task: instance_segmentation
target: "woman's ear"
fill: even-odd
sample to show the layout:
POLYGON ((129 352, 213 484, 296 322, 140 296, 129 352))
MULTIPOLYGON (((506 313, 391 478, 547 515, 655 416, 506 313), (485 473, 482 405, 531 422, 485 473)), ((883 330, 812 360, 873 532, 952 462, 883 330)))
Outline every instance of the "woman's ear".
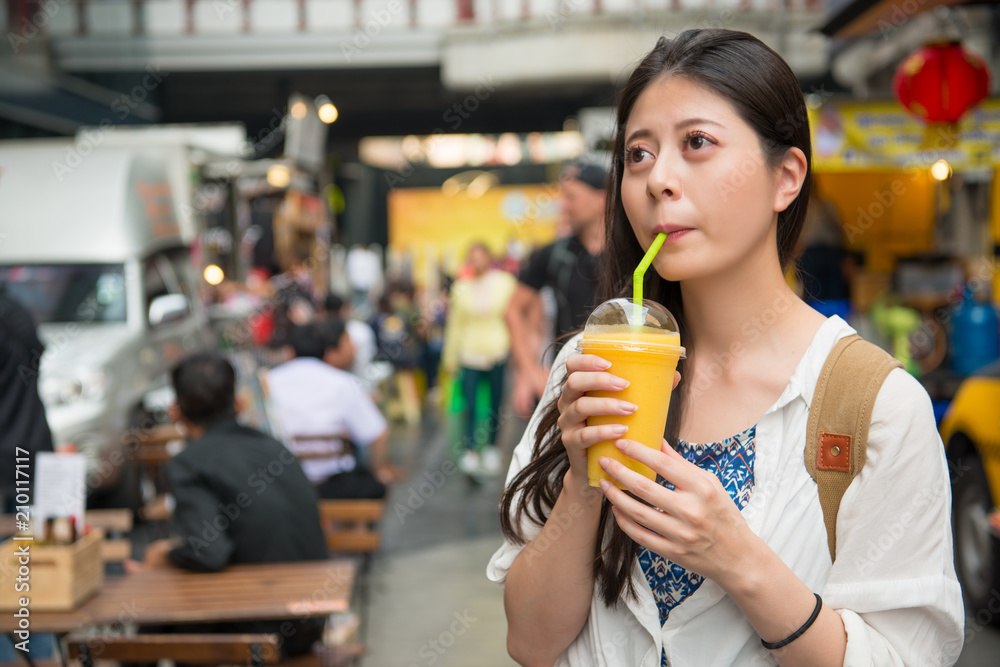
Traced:
POLYGON ((782 212, 796 199, 803 185, 808 169, 808 163, 802 150, 796 147, 792 147, 787 150, 777 170, 777 184, 774 201, 774 212, 782 212))

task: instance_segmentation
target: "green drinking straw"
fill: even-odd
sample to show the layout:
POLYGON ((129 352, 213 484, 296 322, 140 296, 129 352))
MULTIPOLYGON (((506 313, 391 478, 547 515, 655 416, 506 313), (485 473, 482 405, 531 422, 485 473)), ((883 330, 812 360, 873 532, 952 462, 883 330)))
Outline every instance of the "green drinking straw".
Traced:
POLYGON ((662 246, 667 236, 665 232, 661 232, 656 237, 635 270, 633 276, 633 325, 641 324, 643 297, 643 288, 644 276, 652 261, 662 246))

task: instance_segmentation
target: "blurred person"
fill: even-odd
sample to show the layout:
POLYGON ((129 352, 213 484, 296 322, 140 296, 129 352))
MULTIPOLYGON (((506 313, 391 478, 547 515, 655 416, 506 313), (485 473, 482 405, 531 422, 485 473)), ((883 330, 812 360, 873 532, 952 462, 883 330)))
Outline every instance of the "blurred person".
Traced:
POLYGON ((27 488, 32 490, 34 479, 34 459, 37 452, 53 452, 53 439, 38 390, 38 370, 46 346, 39 340, 35 323, 30 313, 0 286, 0 452, 9 472, 0 479, 0 497, 3 501, 2 511, 8 513, 14 512, 17 487, 15 477, 29 481, 27 488), (16 476, 13 465, 16 458, 28 458, 27 477, 16 476))
POLYGON ((303 457, 302 466, 320 498, 383 498, 386 493, 386 484, 396 479, 395 471, 387 462, 389 430, 386 421, 366 390, 348 370, 354 363, 354 347, 343 320, 330 319, 296 328, 291 337, 295 358, 269 371, 266 377, 267 389, 277 422, 276 427, 293 453, 303 457), (348 446, 356 448, 358 454, 366 454, 371 468, 360 462, 348 446))
POLYGON ((407 282, 394 282, 389 285, 386 291, 379 300, 379 307, 370 324, 375 332, 378 350, 376 359, 389 362, 394 366, 393 383, 399 401, 391 407, 397 408, 407 423, 415 425, 421 422, 421 400, 415 372, 421 356, 422 342, 417 331, 421 318, 414 301, 414 286, 407 282))
POLYGON ((370 324, 376 335, 377 352, 376 358, 391 362, 398 370, 412 370, 417 364, 419 342, 414 325, 420 320, 419 312, 414 303, 414 287, 408 283, 391 283, 379 300, 377 311, 370 320, 370 324))
POLYGON ((377 346, 375 333, 371 326, 366 322, 353 318, 353 309, 350 303, 338 295, 331 293, 326 296, 324 302, 324 313, 321 319, 338 319, 344 322, 349 337, 354 349, 354 361, 350 368, 341 369, 351 371, 366 387, 370 392, 374 389, 371 364, 377 353, 377 346))
MULTIPOLYGON (((183 360, 171 373, 177 402, 170 407, 170 417, 182 425, 189 445, 166 464, 166 474, 175 504, 171 539, 154 541, 147 547, 143 564, 126 561, 127 571, 171 566, 196 571, 218 571, 235 564, 324 560, 328 555, 317 506, 317 497, 299 462, 283 444, 260 432, 241 425, 235 420, 240 407, 235 397, 235 372, 229 361, 215 353, 200 353, 183 360)), ((304 653, 322 636, 323 619, 294 620, 291 632, 286 621, 245 622, 148 628, 147 632, 275 633, 282 638, 285 655, 304 653)))
POLYGON ((420 343, 419 369, 423 372, 426 382, 426 397, 428 401, 435 403, 440 400, 439 372, 444 344, 444 335, 447 312, 447 291, 439 288, 432 290, 426 287, 422 293, 420 311, 421 315, 416 330, 420 343))
POLYGON ((512 397, 514 409, 521 416, 529 416, 544 389, 548 373, 542 362, 542 342, 545 338, 540 290, 549 286, 556 298, 556 325, 554 334, 557 344, 566 334, 582 328, 594 307, 600 257, 604 243, 604 225, 607 173, 603 167, 593 164, 570 164, 563 172, 560 181, 560 218, 566 221, 573 235, 558 240, 533 252, 518 275, 518 282, 505 316, 511 339, 511 357, 515 367, 515 382, 512 397))
MULTIPOLYGON (((40 359, 46 348, 38 337, 35 323, 28 310, 7 294, 0 283, 0 454, 3 458, 5 471, 0 481, 0 512, 13 514, 19 504, 16 500, 18 490, 28 489, 30 497, 34 488, 35 455, 39 452, 53 452, 53 440, 38 389, 38 374, 40 359), (27 458, 28 468, 14 468, 20 458, 27 458), (25 472, 27 476, 21 476, 18 471, 25 472)), ((52 655, 54 642, 52 634, 32 633, 29 644, 29 656, 33 659, 47 658, 52 655)), ((0 642, 0 662, 13 662, 15 648, 8 637, 1 637, 0 642)))
POLYGON ((850 271, 849 263, 852 257, 845 247, 845 236, 836 210, 831 202, 822 198, 814 191, 810 197, 810 203, 803 226, 801 245, 802 249, 797 262, 798 275, 802 283, 803 299, 825 315, 840 314, 846 317, 846 312, 838 312, 838 305, 847 303, 850 297, 848 275, 850 271))
POLYGON ((372 303, 378 298, 383 282, 383 270, 379 256, 369 248, 361 244, 354 244, 347 254, 345 262, 345 271, 347 280, 352 292, 352 307, 359 317, 369 317, 373 312, 372 303))
POLYGON ((465 402, 463 451, 459 467, 468 474, 484 473, 492 476, 499 472, 500 458, 496 444, 505 369, 510 349, 510 336, 503 317, 516 286, 516 279, 509 273, 492 267, 493 260, 487 245, 475 242, 469 249, 467 263, 471 275, 457 280, 452 287, 446 324, 442 366, 446 371, 453 374, 460 369, 462 390, 465 402), (477 390, 481 381, 488 381, 490 390, 490 409, 486 441, 480 444, 476 437, 477 390))
POLYGON ((305 259, 297 259, 288 270, 273 277, 270 281, 274 294, 272 299, 273 307, 273 333, 271 343, 271 347, 282 347, 290 344, 291 333, 295 328, 313 321, 316 315, 316 306, 312 297, 311 277, 305 267, 305 259))
POLYGON ((246 280, 247 292, 259 301, 260 305, 255 313, 248 320, 251 332, 251 338, 254 345, 262 347, 270 343, 274 334, 275 315, 274 310, 275 294, 274 287, 270 281, 270 274, 265 268, 255 267, 249 271, 246 280))

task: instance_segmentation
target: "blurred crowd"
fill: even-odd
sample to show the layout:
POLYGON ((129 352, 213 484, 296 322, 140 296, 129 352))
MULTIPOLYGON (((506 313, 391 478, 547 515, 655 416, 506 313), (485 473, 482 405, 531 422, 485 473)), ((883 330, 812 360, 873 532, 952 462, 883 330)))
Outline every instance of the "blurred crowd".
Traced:
MULTIPOLYGON (((513 411, 523 417, 530 415, 540 397, 551 360, 563 336, 581 327, 595 300, 598 258, 604 239, 603 215, 606 171, 593 163, 568 164, 560 176, 560 215, 557 240, 526 254, 513 244, 502 257, 495 255, 484 241, 472 240, 453 275, 442 269, 431 285, 418 285, 407 267, 387 266, 380 248, 355 245, 345 255, 342 267, 332 267, 346 278, 347 289, 337 293, 326 291, 305 259, 294 263, 287 271, 273 275, 255 268, 244 282, 227 281, 217 286, 211 298, 214 308, 243 314, 243 335, 223 335, 224 344, 253 348, 266 372, 264 409, 272 432, 300 453, 341 452, 338 442, 346 432, 373 476, 362 495, 376 495, 400 473, 387 468, 383 445, 375 446, 389 420, 418 425, 425 405, 446 411, 456 421, 454 449, 461 469, 472 476, 499 475, 502 458, 496 447, 502 410, 510 397, 513 411), (331 368, 350 375, 353 381, 349 392, 334 380, 329 393, 335 408, 315 401, 315 411, 303 410, 331 368), (346 416, 367 413, 368 429, 352 427, 346 416), (354 393, 371 399, 375 414, 356 407, 354 393), (316 413, 331 413, 316 423, 316 413), (321 444, 316 435, 327 437, 327 444, 321 444)), ((305 461, 306 470, 330 472, 339 465, 305 461)), ((314 471, 313 482, 322 486, 324 474, 314 471)))

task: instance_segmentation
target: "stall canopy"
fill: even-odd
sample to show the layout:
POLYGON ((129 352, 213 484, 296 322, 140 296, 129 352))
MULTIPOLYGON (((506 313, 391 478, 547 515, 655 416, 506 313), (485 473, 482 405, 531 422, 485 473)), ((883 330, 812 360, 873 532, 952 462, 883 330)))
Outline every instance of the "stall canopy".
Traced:
MULTIPOLYGON (((813 153, 812 160, 818 195, 833 202, 843 226, 849 248, 868 251, 870 269, 891 270, 896 257, 905 257, 934 250, 934 226, 940 213, 947 205, 947 189, 932 177, 930 167, 943 159, 956 174, 973 175, 990 182, 994 192, 1000 194, 1000 180, 993 177, 1000 164, 1000 100, 992 99, 984 102, 969 112, 955 125, 927 125, 911 116, 896 102, 867 102, 831 101, 810 110, 813 153)), ((990 207, 991 225, 1000 225, 1000 208, 990 207)))

